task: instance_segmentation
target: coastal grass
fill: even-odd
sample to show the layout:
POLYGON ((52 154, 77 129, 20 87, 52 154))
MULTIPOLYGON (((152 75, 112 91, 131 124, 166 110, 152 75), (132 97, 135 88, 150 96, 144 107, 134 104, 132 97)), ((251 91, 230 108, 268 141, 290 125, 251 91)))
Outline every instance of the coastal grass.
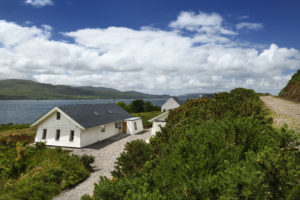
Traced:
POLYGON ((0 137, 10 136, 16 136, 17 139, 17 136, 24 136, 24 135, 32 138, 32 142, 33 140, 36 132, 36 128, 30 127, 30 125, 28 124, 15 125, 15 124, 10 123, 8 124, 4 124, 0 125, 0 137))
POLYGON ((162 111, 151 111, 153 112, 149 112, 135 113, 130 113, 134 116, 137 117, 141 117, 143 122, 144 127, 147 128, 151 127, 152 125, 152 123, 147 121, 154 117, 162 113, 160 112, 162 111))

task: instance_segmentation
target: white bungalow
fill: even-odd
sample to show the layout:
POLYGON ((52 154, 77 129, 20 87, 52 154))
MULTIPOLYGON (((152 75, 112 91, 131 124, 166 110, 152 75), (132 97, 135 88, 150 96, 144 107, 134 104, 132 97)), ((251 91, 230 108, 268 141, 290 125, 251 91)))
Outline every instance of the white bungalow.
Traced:
POLYGON ((161 111, 163 112, 168 111, 172 109, 174 109, 178 107, 184 103, 185 102, 180 101, 177 97, 170 97, 161 107, 161 111))
POLYGON ((46 145, 57 146, 72 147, 81 148, 121 133, 128 134, 135 134, 144 130, 141 118, 134 117, 120 107, 115 104, 80 104, 78 105, 64 105, 55 107, 32 124, 31 127, 37 127, 37 132, 35 138, 35 142, 45 142, 46 145))

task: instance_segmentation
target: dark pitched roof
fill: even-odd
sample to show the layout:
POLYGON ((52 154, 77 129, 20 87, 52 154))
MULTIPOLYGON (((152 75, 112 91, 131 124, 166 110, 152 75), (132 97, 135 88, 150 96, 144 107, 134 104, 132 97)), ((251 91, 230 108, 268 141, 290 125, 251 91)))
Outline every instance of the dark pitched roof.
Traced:
POLYGON ((130 114, 116 104, 78 104, 74 105, 66 105, 58 106, 58 108, 62 110, 64 112, 70 117, 85 128, 89 128, 102 125, 113 122, 119 121, 128 118, 133 117, 130 114))
POLYGON ((180 105, 184 104, 186 100, 181 100, 176 97, 170 97, 172 98, 180 105))

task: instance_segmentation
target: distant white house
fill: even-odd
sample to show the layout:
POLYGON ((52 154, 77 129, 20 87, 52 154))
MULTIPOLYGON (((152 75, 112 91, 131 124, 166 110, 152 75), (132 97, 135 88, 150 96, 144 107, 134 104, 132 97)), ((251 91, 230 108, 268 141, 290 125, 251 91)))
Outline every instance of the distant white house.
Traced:
POLYGON ((156 133, 157 132, 161 130, 161 127, 164 127, 166 124, 166 118, 168 117, 169 111, 178 107, 184 103, 184 101, 182 101, 175 97, 171 97, 161 106, 161 110, 163 113, 149 120, 148 121, 148 122, 152 122, 151 136, 152 135, 154 136, 156 133))
POLYGON ((161 111, 163 112, 168 111, 172 109, 174 109, 178 107, 184 103, 185 102, 180 101, 178 98, 174 97, 170 97, 161 107, 161 111))
POLYGON ((81 148, 121 133, 128 134, 135 134, 144 130, 141 118, 134 117, 120 107, 115 104, 80 104, 78 105, 67 105, 55 107, 32 124, 31 127, 37 127, 37 132, 35 138, 35 142, 45 142, 46 145, 57 146, 72 147, 81 148))

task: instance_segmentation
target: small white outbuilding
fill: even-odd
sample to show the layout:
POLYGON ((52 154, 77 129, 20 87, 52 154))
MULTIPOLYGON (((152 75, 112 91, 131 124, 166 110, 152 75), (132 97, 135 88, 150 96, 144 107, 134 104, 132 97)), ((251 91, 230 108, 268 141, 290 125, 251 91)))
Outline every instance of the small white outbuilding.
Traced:
POLYGON ((139 117, 133 117, 131 118, 125 119, 126 124, 127 128, 127 133, 131 134, 135 134, 143 131, 143 126, 142 119, 139 117))
POLYGON ((30 126, 37 127, 37 132, 35 138, 35 142, 45 142, 46 145, 57 146, 72 147, 81 148, 121 133, 126 134, 135 134, 144 130, 141 118, 135 118, 116 104, 79 104, 77 105, 64 105, 55 107, 37 120, 30 126))
POLYGON ((168 111, 166 112, 165 112, 147 121, 152 122, 152 123, 151 135, 153 136, 158 132, 162 129, 160 128, 163 127, 166 125, 166 119, 169 113, 168 111))

